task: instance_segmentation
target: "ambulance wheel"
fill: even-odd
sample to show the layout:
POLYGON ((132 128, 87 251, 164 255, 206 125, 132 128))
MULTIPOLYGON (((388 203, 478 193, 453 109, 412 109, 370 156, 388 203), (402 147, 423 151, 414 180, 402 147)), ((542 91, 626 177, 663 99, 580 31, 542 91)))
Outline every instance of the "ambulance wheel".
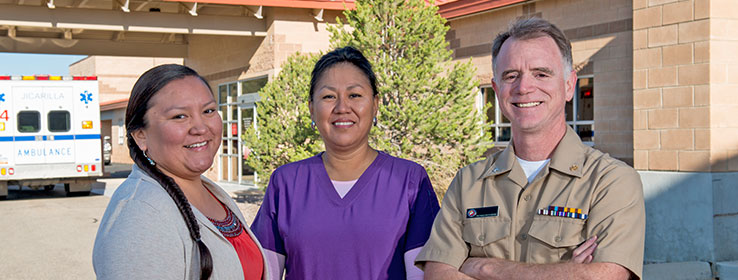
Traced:
POLYGON ((7 196, 0 196, 0 200, 6 200, 7 198, 7 196))
POLYGON ((48 191, 46 192, 54 190, 55 186, 56 185, 50 184, 52 185, 47 185, 43 186, 44 191, 48 191))

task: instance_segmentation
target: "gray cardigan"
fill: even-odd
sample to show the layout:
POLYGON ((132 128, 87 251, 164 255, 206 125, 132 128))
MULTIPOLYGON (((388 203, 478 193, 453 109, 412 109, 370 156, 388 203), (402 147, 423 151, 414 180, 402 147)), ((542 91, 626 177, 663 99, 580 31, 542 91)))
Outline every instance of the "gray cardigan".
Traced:
MULTIPOLYGON (((151 177, 134 165, 131 174, 116 190, 111 199, 100 224, 93 249, 93 266, 98 279, 199 279, 200 268, 198 251, 182 217, 174 202, 163 188, 151 177)), ((213 273, 210 279, 243 279, 243 271, 237 254, 231 244, 201 212, 191 207, 200 227, 202 239, 209 249, 213 260, 213 273)), ((268 279, 266 259, 260 244, 247 225, 241 212, 227 193, 207 178, 202 177, 203 182, 216 198, 233 211, 262 253, 264 264, 263 279, 268 279)))

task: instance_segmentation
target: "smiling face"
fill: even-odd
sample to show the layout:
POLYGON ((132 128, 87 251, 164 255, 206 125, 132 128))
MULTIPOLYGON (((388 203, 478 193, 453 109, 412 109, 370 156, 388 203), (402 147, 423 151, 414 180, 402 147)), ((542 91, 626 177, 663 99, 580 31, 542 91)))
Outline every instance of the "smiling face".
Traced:
POLYGON ((350 63, 339 63, 323 72, 322 76, 317 81, 312 99, 309 105, 312 119, 316 124, 327 150, 351 150, 368 144, 368 135, 377 112, 378 100, 374 95, 369 81, 365 74, 357 67, 350 63))
POLYGON ((496 93, 500 108, 504 114, 511 122, 513 133, 535 133, 565 129, 565 105, 573 96, 576 79, 575 72, 566 73, 561 54, 553 39, 547 36, 542 36, 536 38, 521 40, 510 38, 503 45, 497 57, 493 87, 496 93))
POLYGON ((194 76, 188 76, 181 79, 173 80, 156 93, 149 102, 149 108, 144 117, 146 127, 133 132, 133 137, 140 148, 152 159, 163 173, 174 178, 194 179, 211 167, 215 155, 220 145, 222 128, 222 122, 217 110, 217 105, 209 89, 200 79, 194 76))

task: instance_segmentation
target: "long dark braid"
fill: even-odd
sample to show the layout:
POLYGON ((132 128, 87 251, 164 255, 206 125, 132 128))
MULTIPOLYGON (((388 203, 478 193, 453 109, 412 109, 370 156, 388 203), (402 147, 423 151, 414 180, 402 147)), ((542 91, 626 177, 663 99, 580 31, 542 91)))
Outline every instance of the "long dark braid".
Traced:
POLYGON ((209 279, 213 269, 212 257, 208 248, 201 239, 200 228, 188 200, 174 179, 164 174, 156 167, 151 165, 132 136, 133 132, 146 127, 146 123, 144 117, 149 108, 149 101, 159 90, 172 81, 191 76, 199 78, 210 88, 207 82, 192 69, 185 66, 173 64, 168 64, 155 67, 147 71, 138 79, 133 88, 126 112, 126 125, 129 153, 135 164, 159 183, 174 201, 184 220, 189 232, 199 251, 200 258, 200 279, 209 279))

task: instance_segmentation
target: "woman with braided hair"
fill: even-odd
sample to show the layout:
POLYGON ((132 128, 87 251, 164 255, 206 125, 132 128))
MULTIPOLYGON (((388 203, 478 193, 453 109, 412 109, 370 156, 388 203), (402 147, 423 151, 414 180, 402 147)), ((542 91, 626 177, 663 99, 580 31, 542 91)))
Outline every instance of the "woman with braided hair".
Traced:
POLYGON ((246 225, 240 210, 226 192, 202 175, 210 168, 221 141, 222 121, 208 83, 193 70, 185 66, 170 64, 155 67, 144 73, 134 85, 126 112, 127 139, 130 155, 135 163, 129 177, 121 184, 112 197, 99 227, 93 252, 93 265, 98 279, 267 279, 265 262, 261 246, 246 225))

